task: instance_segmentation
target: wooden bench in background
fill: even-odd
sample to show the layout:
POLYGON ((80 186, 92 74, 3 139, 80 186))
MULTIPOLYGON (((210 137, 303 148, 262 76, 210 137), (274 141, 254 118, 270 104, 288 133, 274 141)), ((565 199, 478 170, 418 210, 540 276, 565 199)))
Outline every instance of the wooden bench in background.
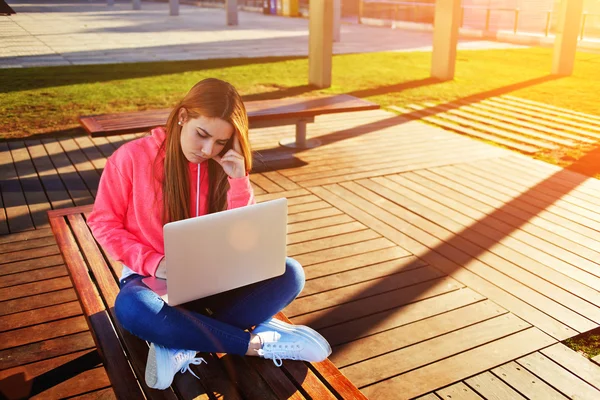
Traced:
MULTIPOLYGON (((245 102, 249 120, 250 128, 257 128, 286 125, 296 125, 296 138, 285 138, 280 141, 280 145, 296 148, 310 148, 318 146, 320 142, 316 139, 306 140, 306 124, 314 121, 315 116, 326 114, 379 109, 380 105, 349 95, 336 95, 325 97, 308 97, 253 101, 245 102)), ((84 116, 79 118, 81 124, 88 134, 94 137, 143 132, 155 127, 165 125, 171 109, 163 109, 122 113, 84 116)))
MULTIPOLYGON (((222 354, 202 354, 208 363, 191 367, 201 379, 197 380, 190 374, 177 374, 171 388, 163 391, 154 390, 145 386, 144 373, 149 344, 124 330, 116 320, 113 305, 119 290, 118 281, 122 266, 110 258, 94 239, 85 219, 92 209, 92 205, 49 211, 48 215, 52 229, 102 359, 116 396, 122 399, 154 398, 159 399, 195 398, 202 399, 263 399, 267 400, 286 399, 367 399, 329 360, 319 363, 308 363, 297 361, 284 361, 282 368, 275 367, 271 360, 222 354)), ((289 322, 281 312, 277 317, 289 322)))

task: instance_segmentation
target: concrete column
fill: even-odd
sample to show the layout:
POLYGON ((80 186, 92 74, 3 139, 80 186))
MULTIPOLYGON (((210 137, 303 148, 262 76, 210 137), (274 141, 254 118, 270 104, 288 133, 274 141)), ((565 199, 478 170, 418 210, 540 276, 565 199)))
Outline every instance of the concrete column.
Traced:
POLYGON ((133 0, 133 10, 141 10, 141 0, 133 0))
POLYGON ((557 34, 555 39, 553 55, 552 74, 554 75, 567 76, 573 74, 577 45, 580 29, 583 10, 583 0, 562 0, 560 7, 560 12, 559 23, 557 27, 557 34))
POLYGON ((179 0, 169 0, 170 8, 170 15, 173 16, 178 16, 179 14, 179 0))
POLYGON ((431 69, 431 76, 443 80, 453 80, 455 72, 456 56, 461 14, 460 0, 436 0, 435 5, 433 43, 433 47, 431 69))
POLYGON ((309 4, 309 83, 320 88, 326 88, 331 86, 332 64, 333 40, 333 2, 330 0, 311 0, 309 4))
POLYGON ((334 6, 333 13, 333 42, 340 42, 341 38, 341 0, 333 0, 333 8, 334 6))
POLYGON ((226 19, 226 24, 229 26, 234 26, 238 25, 238 7, 237 0, 227 0, 225 1, 226 19))

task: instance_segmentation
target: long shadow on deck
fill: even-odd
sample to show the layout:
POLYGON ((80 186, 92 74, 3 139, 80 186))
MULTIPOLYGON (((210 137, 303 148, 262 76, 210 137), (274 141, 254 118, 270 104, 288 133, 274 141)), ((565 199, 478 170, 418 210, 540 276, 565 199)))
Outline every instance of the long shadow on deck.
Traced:
MULTIPOLYGON (((568 194, 590 178, 586 176, 572 173, 585 168, 586 173, 600 173, 600 147, 597 147, 569 167, 559 171, 548 177, 485 217, 435 247, 430 247, 426 254, 416 254, 419 258, 450 276, 459 269, 477 259, 488 250, 512 234, 564 196, 568 194), (490 225, 494 225, 494 221, 505 220, 504 214, 511 214, 510 209, 520 209, 520 223, 513 223, 507 228, 489 230, 490 225), (481 240, 478 244, 469 241, 468 237, 475 235, 481 240), (492 233, 487 236, 482 236, 480 230, 485 230, 492 233), (547 187, 553 187, 553 196, 548 195, 547 187), (536 199, 535 204, 528 202, 531 197, 536 199), (526 210, 522 208, 522 203, 528 203, 526 210), (464 250, 467 242, 470 250, 464 250), (544 192, 545 196, 537 196, 544 192)), ((324 327, 333 326, 327 321, 336 321, 341 324, 354 318, 347 315, 343 306, 338 305, 308 323, 315 326, 324 327)), ((366 311, 363 317, 369 317, 369 326, 363 326, 353 325, 353 335, 346 342, 362 337, 369 328, 378 324, 386 319, 386 312, 397 307, 393 307, 387 310, 378 309, 375 315, 366 311)), ((563 327, 557 330, 546 329, 545 333, 559 340, 572 336, 578 331, 561 320, 563 327)), ((372 296, 365 291, 372 293, 385 292, 385 279, 347 300, 347 303, 372 296)), ((406 304, 417 299, 420 292, 407 299, 406 304)), ((519 310, 511 310, 514 314, 519 315, 519 310)), ((393 227, 402 231, 402 227, 393 227)), ((424 247, 428 247, 426 243, 421 243, 424 247)), ((407 209, 406 213, 414 213, 407 209)), ((427 218, 426 214, 419 217, 427 218)), ((386 224, 390 221, 381 220, 386 224)), ((397 206, 404 207, 399 202, 397 206)), ((506 292, 509 297, 513 294, 506 292)), ((403 268, 394 272, 401 272, 403 268)), ((579 310, 573 310, 576 314, 579 310)), ((542 331, 545 327, 539 327, 542 331)), ((405 220, 406 225, 410 223, 405 220)), ((595 275, 600 276, 600 272, 595 275)))

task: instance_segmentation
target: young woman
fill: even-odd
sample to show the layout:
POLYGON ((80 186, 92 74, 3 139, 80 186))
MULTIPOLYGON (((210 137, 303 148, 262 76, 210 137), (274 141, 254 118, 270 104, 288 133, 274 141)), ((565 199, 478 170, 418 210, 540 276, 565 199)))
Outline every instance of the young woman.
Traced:
POLYGON ((218 352, 270 358, 280 367, 282 359, 322 361, 332 352, 325 338, 309 327, 290 325, 271 318, 298 296, 304 285, 304 268, 296 261, 287 257, 285 273, 281 276, 176 307, 170 306, 141 282, 146 275, 166 278, 167 265, 164 258, 163 225, 169 222, 253 204, 254 198, 248 175, 253 165, 248 137, 248 118, 241 97, 231 84, 217 79, 205 79, 196 84, 171 112, 165 128, 154 128, 150 135, 125 144, 109 158, 103 172, 93 210, 88 222, 96 239, 113 257, 123 263, 119 294, 115 304, 116 316, 123 327, 138 337, 151 342, 146 369, 146 382, 151 388, 164 389, 170 386, 176 372, 189 370, 189 365, 205 362, 203 358, 196 358, 196 352, 218 352))

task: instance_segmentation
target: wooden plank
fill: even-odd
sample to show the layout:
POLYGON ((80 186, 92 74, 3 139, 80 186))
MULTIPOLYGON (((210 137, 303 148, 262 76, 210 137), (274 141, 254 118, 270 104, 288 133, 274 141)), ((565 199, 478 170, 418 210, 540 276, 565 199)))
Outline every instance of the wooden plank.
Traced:
POLYGON ((3 245, 11 243, 18 242, 27 241, 31 239, 35 239, 45 237, 51 237, 52 233, 50 228, 43 228, 34 230, 18 233, 0 236, 0 245, 3 245))
POLYGON ((389 262, 376 263, 365 267, 355 268, 354 265, 348 266, 348 270, 334 275, 330 275, 319 278, 307 280, 305 285, 299 298, 331 290, 342 287, 396 274, 418 269, 427 265, 422 261, 413 257, 410 257, 403 260, 393 260, 389 262))
POLYGON ((440 400, 441 398, 442 397, 438 397, 436 394, 432 393, 429 393, 429 394, 416 398, 416 400, 440 400))
POLYGON ((462 161, 465 161, 464 154, 475 155, 499 150, 500 149, 489 146, 484 147, 479 143, 472 141, 472 143, 463 144, 457 143, 453 143, 449 146, 443 146, 425 149, 424 154, 416 153, 412 153, 399 155, 391 153, 389 157, 383 157, 380 152, 375 160, 365 159, 355 154, 353 159, 343 163, 339 162, 335 164, 335 168, 324 170, 312 171, 310 166, 303 168, 301 174, 297 174, 292 177, 294 181, 304 185, 305 181, 312 181, 318 179, 333 179, 342 177, 345 175, 353 175, 359 173, 371 173, 375 171, 410 165, 418 165, 423 162, 430 162, 434 161, 444 163, 448 160, 452 160, 456 159, 456 154, 459 149, 462 154, 462 161))
MULTIPOLYGON (((389 353, 423 342, 432 340, 439 337, 442 341, 450 339, 442 339, 441 336, 466 328, 471 325, 475 325, 483 330, 487 325, 481 323, 508 312, 489 301, 474 303, 466 307, 439 314, 433 317, 395 328, 334 347, 330 358, 338 368, 343 368, 353 364, 357 364, 353 370, 357 371, 363 369, 362 363, 369 359, 373 358, 375 364, 380 357, 389 353)), ((366 364, 364 371, 370 369, 366 364)), ((428 342, 433 347, 435 342, 428 342)), ((465 335, 470 331, 464 330, 465 335)))
POLYGON ((497 377, 489 372, 485 372, 469 379, 465 380, 467 384, 485 398, 491 398, 501 400, 520 400, 525 398, 497 377))
POLYGON ((255 196, 260 195, 266 194, 267 192, 257 185, 251 181, 250 183, 251 185, 255 196))
POLYGON ((466 328, 394 351, 341 369, 347 377, 360 388, 364 387, 427 365, 457 354, 463 354, 477 347, 527 329, 531 325, 509 313, 491 319, 466 328))
POLYGON ((428 267, 419 268, 373 279, 366 281, 344 286, 327 291, 296 299, 293 303, 287 306, 285 314, 290 318, 326 308, 339 306, 346 303, 355 301, 413 285, 441 278, 443 274, 436 270, 428 267))
POLYGON ((0 237, 0 241, 3 237, 10 236, 10 231, 8 225, 8 216, 7 216, 3 200, 2 201, 1 191, 0 189, 0 235, 4 235, 0 237))
POLYGON ((52 267, 64 264, 63 262, 62 256, 58 255, 52 255, 43 257, 3 264, 0 265, 0 276, 22 272, 31 271, 48 267, 52 267))
POLYGON ((110 400, 117 399, 116 395, 111 387, 99 390, 72 397, 69 398, 72 400, 110 400))
MULTIPOLYGON (((453 232, 461 232, 459 236, 488 250, 477 258, 482 261, 544 294, 592 319, 600 320, 600 309, 563 290, 557 290, 556 285, 571 290, 593 303, 600 304, 600 293, 572 280, 568 276, 568 271, 577 269, 572 267, 562 271, 565 275, 559 273, 536 261, 538 250, 533 248, 538 238, 526 236, 521 242, 510 238, 524 236, 514 227, 502 227, 503 222, 489 215, 483 215, 473 218, 466 216, 468 206, 455 206, 459 213, 445 205, 452 205, 450 199, 446 196, 437 197, 435 187, 428 182, 421 182, 422 187, 415 187, 402 177, 393 177, 393 182, 383 179, 357 182, 384 197, 418 213, 422 216, 453 232), (521 254, 511 248, 511 243, 515 243, 517 248, 523 249, 521 254), (427 193, 429 198, 416 191, 427 193), (395 183, 405 183, 402 186, 395 183), (432 196, 436 201, 430 200, 432 196)), ((542 244, 541 249, 552 254, 557 252, 550 249, 542 244)), ((555 264, 551 257, 549 265, 555 264)))
POLYGON ((325 309, 316 311, 291 318, 295 324, 308 325, 316 329, 319 329, 331 326, 354 319, 363 317, 380 312, 390 310, 397 307, 459 289, 463 286, 450 278, 442 278, 435 280, 429 281, 408 287, 391 291, 355 301, 350 302, 325 309))
POLYGON ((46 151, 44 146, 39 140, 27 140, 25 143, 30 154, 34 165, 36 169, 44 187, 46 195, 53 209, 73 206, 74 204, 60 176, 46 151))
POLYGON ((301 187, 291 180, 287 178, 277 171, 266 172, 262 173, 262 175, 279 186, 288 191, 293 190, 301 189, 301 187))
POLYGON ((16 242, 12 242, 4 244, 0 244, 0 254, 5 253, 12 252, 20 250, 26 250, 55 244, 55 239, 51 236, 44 237, 27 240, 16 242))
POLYGON ((313 399, 325 399, 334 400, 338 398, 327 388, 325 383, 321 381, 317 375, 310 369, 306 363, 300 363, 288 360, 283 360, 283 366, 287 372, 295 382, 297 386, 301 386, 304 392, 306 392, 307 397, 313 399))
POLYGON ((449 169, 456 171, 462 175, 460 176, 466 177, 474 183, 479 183, 485 180, 485 185, 480 190, 489 193, 496 190, 499 194, 495 198, 502 198, 511 205, 527 212, 532 215, 537 215, 573 230, 586 236, 595 237, 597 233, 598 223, 576 213, 554 205, 547 201, 543 201, 525 193, 489 182, 494 178, 490 177, 483 178, 474 174, 472 170, 466 170, 458 165, 449 169))
POLYGON ((570 398, 587 399, 591 400, 600 398, 600 391, 582 380, 561 366, 555 363, 541 353, 537 352, 518 359, 517 363, 539 377, 570 398))
POLYGON ((68 273, 64 265, 60 265, 53 267, 45 268, 32 271, 25 274, 20 273, 3 276, 0 277, 0 288, 10 287, 22 284, 45 280, 63 276, 67 276, 68 273))
MULTIPOLYGON (((445 204, 470 216, 484 224, 511 234, 503 239, 504 244, 528 257, 527 262, 519 263, 522 267, 538 266, 542 262, 548 259, 542 267, 547 271, 541 274, 546 277, 548 266, 566 275, 557 275, 558 279, 551 279, 556 283, 588 300, 592 299, 598 295, 596 292, 574 283, 573 279, 592 287, 600 287, 600 282, 596 276, 579 268, 550 256, 554 250, 546 245, 545 241, 559 245, 563 249, 575 251, 581 254, 593 255, 593 251, 573 241, 552 232, 552 224, 541 224, 544 228, 532 224, 533 219, 529 220, 524 216, 517 216, 504 211, 502 203, 498 202, 498 208, 489 205, 479 200, 485 200, 484 196, 477 193, 430 171, 421 171, 415 174, 409 173, 400 176, 393 176, 389 177, 392 181, 420 192, 437 201, 445 204), (532 246, 536 245, 545 251, 532 246)), ((550 271, 550 275, 556 274, 550 271)), ((559 252, 560 249, 553 248, 559 252)))
POLYGON ((436 296, 427 298, 377 314, 368 315, 360 319, 356 319, 342 324, 320 329, 320 333, 328 340, 331 345, 335 346, 380 333, 395 328, 411 324, 423 320, 482 301, 486 301, 482 296, 467 288, 460 290, 446 292, 436 296))
POLYGON ((80 149, 91 163, 99 175, 102 172, 106 164, 107 156, 100 151, 100 150, 88 136, 76 136, 72 138, 80 149))
MULTIPOLYGON (((432 158, 424 161, 419 161, 412 164, 406 164, 403 162, 394 162, 395 165, 389 165, 388 167, 379 169, 372 169, 368 171, 351 173, 332 177, 314 179, 300 182, 303 186, 308 187, 326 185, 360 179, 399 173, 411 170, 430 168, 439 166, 459 163, 465 161, 464 153, 451 153, 443 157, 436 157, 432 154, 432 158)), ((504 150, 490 146, 489 148, 474 150, 469 152, 469 161, 475 161, 488 158, 496 157, 502 154, 504 150)))
POLYGON ((555 343, 554 339, 535 328, 531 328, 484 345, 401 375, 361 389, 368 398, 386 398, 407 399, 453 383, 506 362, 540 348, 555 343))
POLYGON ((62 138, 58 139, 58 142, 73 165, 93 197, 95 198, 100 179, 100 175, 94 166, 80 149, 74 139, 69 137, 70 138, 62 138))
POLYGON ((595 123, 600 123, 600 117, 596 115, 577 111, 559 107, 549 104, 538 102, 523 98, 510 95, 502 95, 501 98, 509 100, 520 103, 523 103, 539 107, 541 107, 545 110, 552 110, 566 114, 570 116, 577 116, 587 118, 595 123))
POLYGON ((301 400, 305 399, 305 397, 286 376, 282 369, 278 368, 273 368, 272 364, 269 364, 269 360, 265 360, 254 357, 247 357, 246 361, 249 366, 260 374, 262 378, 269 386, 278 398, 301 400))
POLYGON ((88 331, 88 326, 83 316, 76 316, 39 325, 36 325, 0 333, 0 350, 2 350, 27 344, 37 342, 81 332, 88 331))
POLYGON ((455 131, 483 140, 497 143, 512 149, 518 150, 526 154, 534 154, 540 149, 535 146, 522 144, 514 141, 466 127, 458 123, 455 120, 451 122, 427 113, 422 110, 414 110, 392 106, 392 109, 401 113, 414 115, 420 117, 419 119, 430 123, 440 127, 455 131))
POLYGON ((64 152, 58 141, 51 139, 44 139, 42 142, 52 162, 55 166, 57 172, 65 186, 71 198, 76 205, 84 205, 93 203, 93 196, 86 186, 83 180, 64 152))
MULTIPOLYGON (((528 286, 535 284, 536 291, 542 289, 552 292, 556 296, 565 294, 561 300, 582 303, 576 297, 569 297, 567 293, 559 293, 556 287, 531 274, 527 274, 522 270, 498 257, 486 250, 489 246, 494 245, 496 241, 488 241, 476 246, 464 236, 475 236, 470 240, 479 241, 480 235, 469 235, 469 231, 474 230, 472 226, 468 231, 461 227, 445 226, 430 214, 425 218, 394 203, 397 199, 391 201, 355 183, 343 183, 344 187, 374 204, 377 204, 393 215, 408 221, 429 233, 434 239, 432 243, 438 251, 453 259, 464 267, 493 283, 508 292, 518 296, 519 298, 564 323, 572 328, 581 332, 595 328, 597 324, 567 308, 552 298, 543 296, 528 286)), ((391 197, 384 188, 380 187, 378 193, 384 192, 391 197)))
POLYGON ((0 379, 3 383, 3 394, 10 398, 32 398, 36 396, 50 398, 62 398, 72 393, 76 394, 105 387, 110 385, 106 373, 91 378, 84 374, 102 363, 96 350, 84 350, 46 360, 14 367, 0 371, 0 379), (84 372, 83 376, 77 375, 84 372))
POLYGON ((26 201, 7 143, 0 143, 0 174, 3 178, 0 182, 0 191, 2 194, 3 204, 7 217, 8 225, 10 232, 17 232, 35 229, 26 201))
POLYGON ((318 201, 314 202, 295 205, 288 205, 288 214, 291 215, 296 214, 302 212, 324 209, 330 207, 330 205, 323 201, 318 201))
POLYGON ((479 103, 471 103, 459 101, 458 104, 465 104, 460 108, 474 113, 500 119, 507 122, 548 133, 549 134, 558 136, 573 140, 579 141, 584 143, 593 144, 595 140, 579 135, 566 132, 567 127, 563 125, 554 123, 535 117, 530 117, 514 112, 509 111, 479 103))
POLYGON ((531 101, 514 97, 502 96, 491 99, 505 104, 509 104, 526 109, 536 111, 542 115, 547 114, 553 115, 568 120, 573 120, 586 123, 593 129, 600 131, 600 120, 597 116, 590 114, 578 112, 542 103, 535 103, 531 101))
POLYGON ((81 315, 82 311, 77 301, 70 302, 38 309, 16 313, 6 316, 0 317, 0 332, 4 332, 29 326, 41 324, 66 318, 81 315))
POLYGON ((340 211, 332 207, 328 208, 312 211, 303 212, 294 214, 288 216, 288 224, 292 224, 298 222, 309 221, 332 216, 342 214, 340 211))
MULTIPOLYGON (((277 400, 277 397, 268 384, 264 381, 259 373, 254 369, 250 367, 246 361, 246 357, 226 354, 217 354, 218 362, 222 365, 223 369, 231 380, 225 383, 231 386, 232 380, 239 387, 239 391, 244 395, 244 398, 252 398, 270 400, 277 400)), ((199 369, 204 368, 201 365, 199 369)), ((217 360, 215 356, 213 359, 217 360)))
MULTIPOLYGON (((410 269, 425 265, 425 263, 413 257, 406 255, 407 251, 397 246, 382 249, 360 254, 352 255, 343 258, 310 265, 310 268, 305 268, 306 281, 313 279, 334 274, 352 269, 356 269, 379 263, 390 262, 392 268, 399 270, 410 269)), ((388 266, 381 266, 385 268, 388 266)))
POLYGON ((484 126, 488 126, 495 127, 506 130, 509 132, 514 132, 524 138, 533 137, 548 142, 567 147, 573 147, 577 144, 571 140, 545 134, 533 129, 527 129, 517 120, 515 125, 496 119, 493 114, 483 115, 479 112, 465 111, 467 107, 462 107, 456 108, 444 105, 437 106, 433 103, 425 102, 424 105, 430 108, 441 110, 443 110, 445 114, 440 114, 444 118, 446 114, 455 115, 469 120, 476 121, 485 125, 476 124, 476 125, 480 130, 484 126))
POLYGON ((295 206, 295 205, 311 203, 320 201, 322 199, 320 199, 316 196, 311 194, 307 194, 307 195, 291 198, 288 199, 288 206, 295 206))
POLYGON ((17 289, 11 287, 9 288, 0 288, 0 302, 3 301, 21 298, 55 291, 70 288, 72 287, 71 280, 67 277, 61 277, 43 281, 20 285, 17 289))
POLYGON ((477 166, 482 168, 473 174, 481 176, 483 174, 504 187, 514 190, 524 191, 533 198, 538 201, 551 204, 556 205, 555 209, 561 213, 565 210, 584 217, 596 222, 600 221, 600 207, 596 204, 583 201, 570 196, 569 190, 556 190, 547 186, 542 189, 539 181, 532 181, 518 177, 509 169, 502 166, 497 163, 483 161, 477 166))
POLYGON ((576 127, 580 129, 580 134, 584 134, 585 132, 589 132, 588 136, 592 138, 597 138, 597 132, 596 134, 597 127, 593 125, 585 123, 581 123, 570 118, 564 118, 551 115, 546 112, 541 112, 528 109, 522 105, 510 103, 503 99, 494 98, 494 99, 483 100, 482 102, 491 106, 517 112, 529 116, 541 118, 553 122, 561 124, 570 129, 570 127, 576 127))
POLYGON ((23 251, 15 251, 7 253, 2 254, 2 258, 0 261, 0 265, 10 263, 38 258, 55 255, 59 253, 57 245, 53 245, 41 247, 29 250, 25 252, 23 251))
POLYGON ((93 349, 95 346, 92 336, 88 330, 84 332, 28 344, 15 348, 10 348, 6 350, 0 350, 0 370, 4 370, 13 367, 44 360, 87 349, 93 349))
MULTIPOLYGON (((466 172, 449 167, 428 171, 414 171, 415 174, 441 183, 445 186, 458 190, 469 197, 477 200, 489 207, 495 213, 501 211, 504 218, 508 215, 541 228, 547 231, 552 231, 564 238, 583 244, 587 247, 596 251, 600 250, 600 242, 595 240, 592 234, 594 231, 580 225, 560 216, 545 211, 541 211, 521 201, 502 194, 498 191, 486 188, 472 181, 466 172)), ((521 225, 524 222, 516 222, 521 225)))
POLYGON ((250 181, 268 193, 273 193, 285 191, 285 189, 269 179, 261 173, 250 174, 250 181))
POLYGON ((485 400, 461 381, 448 387, 436 391, 437 395, 442 399, 465 400, 485 400))
POLYGON ((582 200, 589 204, 595 204, 595 199, 600 193, 600 187, 594 188, 595 184, 599 184, 598 180, 593 179, 583 178, 581 174, 546 163, 540 166, 541 160, 525 160, 525 164, 518 158, 509 156, 496 159, 497 163, 505 167, 512 169, 514 174, 521 174, 527 171, 531 178, 537 180, 537 182, 542 182, 542 186, 547 185, 563 192, 568 192, 569 195, 582 200), (554 169, 550 167, 556 167, 560 169, 554 169), (551 177, 551 183, 547 180, 551 177))
POLYGON ((287 246, 287 252, 289 256, 294 257, 301 254, 305 254, 355 243, 359 243, 382 237, 381 235, 371 230, 366 229, 360 231, 337 235, 295 244, 291 244, 287 246))
POLYGON ((7 315, 20 312, 56 305, 72 301, 77 299, 76 293, 73 289, 69 288, 68 289, 58 290, 53 292, 7 301, 0 303, 0 315, 7 315))
POLYGON ((288 234, 292 234, 309 230, 320 228, 333 226, 346 223, 353 222, 352 218, 343 214, 339 214, 334 216, 321 218, 316 220, 311 220, 303 222, 288 223, 287 230, 288 234))
POLYGON ((298 190, 287 191, 275 193, 272 193, 261 195, 254 196, 257 202, 261 202, 285 197, 289 199, 290 198, 311 194, 305 189, 296 189, 298 190))
POLYGON ((392 242, 384 238, 379 238, 368 241, 349 245, 347 245, 300 255, 293 257, 305 267, 310 265, 343 258, 358 254, 360 254, 395 246, 392 242))
POLYGON ((378 230, 369 222, 377 219, 378 223, 383 220, 392 226, 402 226, 402 232, 394 230, 398 241, 407 249, 430 265, 439 269, 456 279, 490 298, 492 300, 525 319, 537 327, 541 327, 556 337, 562 339, 576 335, 575 331, 529 305, 512 294, 501 289, 467 269, 462 267, 464 264, 462 260, 452 261, 454 250, 448 247, 440 247, 437 240, 433 240, 429 232, 398 217, 345 189, 337 185, 333 185, 319 190, 318 195, 323 198, 329 192, 328 202, 373 229, 378 230), (446 257, 440 250, 453 250, 446 257))
POLYGON ((600 367, 586 358, 562 344, 557 344, 541 350, 540 351, 542 354, 585 381, 597 389, 600 389, 600 367))
POLYGON ((551 400, 564 400, 566 397, 539 378, 525 369, 515 362, 511 362, 500 366, 492 370, 495 375, 507 383, 525 396, 530 399, 551 400))
POLYGON ((52 208, 51 207, 36 171, 31 161, 30 156, 23 142, 8 142, 15 167, 26 201, 30 213, 34 224, 36 228, 49 227, 46 212, 52 208))
POLYGON ((287 242, 288 246, 300 243, 344 234, 356 232, 368 229, 366 226, 357 222, 351 222, 347 223, 323 228, 314 229, 287 235, 287 242))

